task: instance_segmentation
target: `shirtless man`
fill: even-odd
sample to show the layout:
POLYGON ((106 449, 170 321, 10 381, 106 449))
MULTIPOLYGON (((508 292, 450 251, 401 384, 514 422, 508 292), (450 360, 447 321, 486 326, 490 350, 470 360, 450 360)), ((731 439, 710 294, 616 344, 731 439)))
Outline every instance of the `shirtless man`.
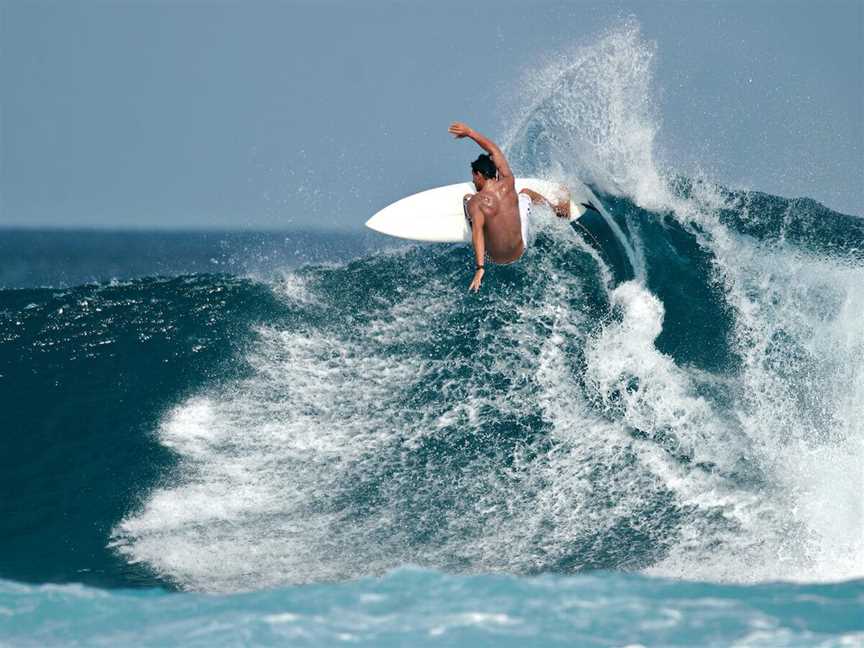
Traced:
POLYGON ((531 203, 545 204, 562 217, 569 217, 569 196, 556 205, 540 194, 528 189, 521 190, 518 194, 515 190, 514 177, 506 159, 498 146, 486 137, 460 122, 454 122, 447 130, 458 139, 469 137, 487 152, 472 163, 472 177, 477 193, 464 196, 467 203, 466 213, 470 219, 472 230, 472 240, 476 261, 476 270, 468 291, 478 292, 485 272, 484 261, 487 253, 492 262, 502 264, 511 263, 519 259, 525 251, 527 243, 528 220, 531 203))

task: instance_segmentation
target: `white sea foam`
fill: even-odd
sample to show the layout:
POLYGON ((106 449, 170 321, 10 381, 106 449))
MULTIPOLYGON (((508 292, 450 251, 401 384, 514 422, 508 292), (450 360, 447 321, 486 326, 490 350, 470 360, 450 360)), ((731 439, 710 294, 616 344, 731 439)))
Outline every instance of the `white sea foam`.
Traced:
MULTIPOLYGON (((614 459, 630 442, 625 433, 572 398, 579 378, 568 357, 586 335, 585 319, 579 308, 583 276, 559 271, 554 254, 537 254, 526 260, 541 279, 530 291, 501 295, 498 309, 513 316, 506 327, 481 323, 471 351, 434 357, 415 353, 437 322, 447 328, 461 290, 434 278, 378 310, 378 315, 354 327, 300 331, 261 327, 257 349, 246 359, 254 371, 251 377, 187 400, 166 417, 159 431, 160 440, 182 458, 175 481, 157 490, 115 530, 114 547, 133 562, 142 561, 185 588, 212 590, 248 589, 288 582, 308 582, 377 573, 406 562, 457 568, 525 571, 568 556, 567 536, 595 532, 592 526, 604 521, 591 502, 591 472, 597 455, 609 454, 614 459), (449 464, 461 461, 458 448, 430 458, 428 468, 415 463, 427 444, 447 443, 449 435, 462 434, 467 445, 495 443, 483 430, 504 420, 522 421, 537 408, 546 413, 560 446, 553 454, 538 462, 532 435, 514 447, 504 466, 498 452, 481 452, 454 472, 449 464), (411 401, 411 391, 441 377, 435 398, 411 401), (435 541, 417 541, 417 533, 433 533, 435 541), (620 447, 610 442, 610 435, 620 436, 620 447), (373 497, 369 512, 361 500, 373 497), (500 379, 506 386, 489 387, 500 379)), ((622 479, 620 516, 639 501, 622 479)), ((558 229, 564 250, 580 245, 569 228, 558 229)), ((550 232, 561 227, 550 219, 550 232)), ((284 297, 296 304, 294 293, 284 297)))

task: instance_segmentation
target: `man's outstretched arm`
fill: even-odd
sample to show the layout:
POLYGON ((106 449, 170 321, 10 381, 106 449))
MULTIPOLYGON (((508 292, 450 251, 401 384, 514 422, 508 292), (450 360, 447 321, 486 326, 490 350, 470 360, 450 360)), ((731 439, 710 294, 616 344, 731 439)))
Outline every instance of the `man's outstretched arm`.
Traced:
POLYGON ((556 203, 539 193, 527 188, 523 188, 518 192, 528 196, 534 204, 541 204, 551 208, 556 215, 563 218, 570 218, 570 199, 569 192, 563 187, 563 197, 556 203))
POLYGON ((500 149, 494 142, 483 135, 475 131, 462 122, 454 122, 447 130, 457 138, 469 137, 473 140, 490 155, 497 169, 500 178, 507 178, 512 177, 512 172, 506 159, 500 149))

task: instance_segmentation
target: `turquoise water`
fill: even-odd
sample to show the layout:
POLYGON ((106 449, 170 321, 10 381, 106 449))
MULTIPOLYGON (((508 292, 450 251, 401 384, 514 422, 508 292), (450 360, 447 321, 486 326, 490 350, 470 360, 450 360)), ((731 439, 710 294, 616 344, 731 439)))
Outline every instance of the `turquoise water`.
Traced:
POLYGON ((403 569, 380 578, 336 584, 283 588, 236 595, 168 594, 157 591, 106 591, 77 586, 28 586, 0 581, 0 632, 13 645, 169 645, 212 646, 261 644, 303 646, 353 645, 370 646, 595 646, 652 645, 675 646, 851 646, 864 641, 864 625, 859 617, 864 596, 860 582, 825 585, 765 585, 742 587, 677 582, 616 574, 522 578, 502 576, 457 576, 403 569))

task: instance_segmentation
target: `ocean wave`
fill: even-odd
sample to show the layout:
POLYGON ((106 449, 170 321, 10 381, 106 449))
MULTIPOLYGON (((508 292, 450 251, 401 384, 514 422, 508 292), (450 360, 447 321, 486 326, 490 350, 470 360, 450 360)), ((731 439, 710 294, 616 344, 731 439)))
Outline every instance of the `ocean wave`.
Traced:
POLYGON ((420 246, 362 255, 351 261, 284 269, 280 278, 198 275, 53 289, 0 291, 0 403, 7 416, 2 478, 6 492, 22 493, 5 504, 2 574, 24 580, 79 580, 99 584, 162 584, 180 589, 227 592, 382 575, 407 563, 450 573, 566 574, 600 569, 736 583, 777 580, 838 581, 862 577, 864 525, 860 509, 864 388, 864 233, 860 221, 808 201, 729 190, 700 178, 682 178, 656 163, 656 120, 650 99, 653 46, 630 23, 539 74, 508 144, 517 169, 567 182, 567 173, 590 180, 615 228, 607 239, 627 252, 616 256, 586 230, 542 217, 537 242, 518 265, 491 268, 479 295, 466 294, 472 259, 462 247, 420 246))

